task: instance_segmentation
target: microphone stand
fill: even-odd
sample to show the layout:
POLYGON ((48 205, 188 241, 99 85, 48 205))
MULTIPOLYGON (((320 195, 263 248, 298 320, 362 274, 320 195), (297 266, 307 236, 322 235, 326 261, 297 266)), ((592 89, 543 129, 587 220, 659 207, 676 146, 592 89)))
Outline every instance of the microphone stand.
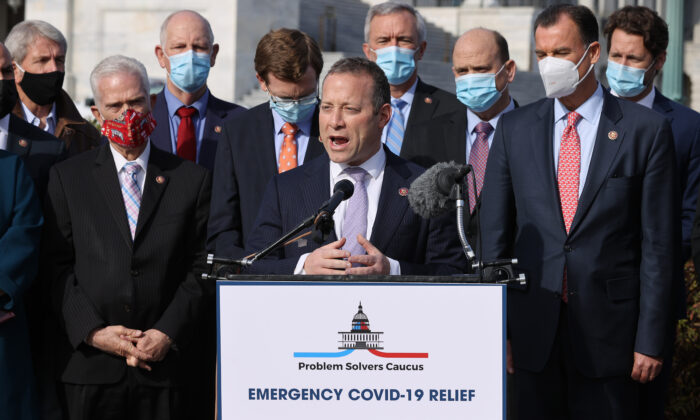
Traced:
POLYGON ((458 182, 453 186, 452 195, 455 199, 458 234, 464 252, 469 262, 473 262, 476 256, 467 240, 464 225, 464 210, 465 206, 463 182, 458 182))

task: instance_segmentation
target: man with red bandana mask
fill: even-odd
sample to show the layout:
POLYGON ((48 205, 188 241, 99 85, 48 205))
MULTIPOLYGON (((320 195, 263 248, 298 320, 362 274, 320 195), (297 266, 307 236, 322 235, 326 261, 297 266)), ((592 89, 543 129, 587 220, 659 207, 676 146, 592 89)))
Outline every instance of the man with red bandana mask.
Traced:
POLYGON ((192 268, 203 252, 211 186, 209 171, 202 167, 151 146, 149 136, 156 124, 150 114, 147 73, 144 66, 133 58, 112 55, 99 63, 90 75, 96 103, 91 110, 101 124, 109 143, 53 167, 49 181, 46 211, 46 258, 58 324, 59 371, 65 419, 85 418, 180 419, 198 418, 198 410, 186 396, 198 385, 193 370, 199 357, 197 325, 200 320, 204 291, 192 268))

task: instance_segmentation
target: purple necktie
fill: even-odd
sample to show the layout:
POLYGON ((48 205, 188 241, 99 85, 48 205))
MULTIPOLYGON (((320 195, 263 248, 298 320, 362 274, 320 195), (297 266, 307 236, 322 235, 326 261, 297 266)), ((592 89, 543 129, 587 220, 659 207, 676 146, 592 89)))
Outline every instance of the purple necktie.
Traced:
POLYGON ((485 172, 489 149, 488 141, 488 137, 493 130, 493 128, 489 122, 482 121, 476 125, 475 130, 477 136, 470 150, 469 163, 473 168, 476 180, 477 188, 477 192, 474 191, 472 183, 468 181, 470 212, 473 212, 478 198, 482 190, 485 172))
POLYGON ((136 174, 142 169, 138 163, 134 162, 127 162, 123 167, 121 171, 122 181, 121 189, 124 201, 132 239, 134 238, 135 234, 142 195, 141 191, 135 179, 136 174))
POLYGON ((343 171, 347 174, 354 180, 354 193, 348 200, 343 223, 343 236, 347 239, 343 249, 350 251, 351 255, 362 255, 366 254, 364 247, 357 242, 357 235, 361 234, 366 237, 367 233, 367 223, 368 201, 365 179, 368 174, 362 167, 348 167, 343 171))

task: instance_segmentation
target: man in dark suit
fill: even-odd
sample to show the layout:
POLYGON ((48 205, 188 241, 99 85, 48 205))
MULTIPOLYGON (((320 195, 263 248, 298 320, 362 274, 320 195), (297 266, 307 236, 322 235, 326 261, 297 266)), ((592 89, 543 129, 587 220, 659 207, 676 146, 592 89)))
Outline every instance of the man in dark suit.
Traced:
POLYGON ((593 68, 600 56, 596 16, 584 6, 560 5, 547 7, 535 20, 535 51, 548 98, 502 115, 488 161, 482 200, 483 258, 516 257, 530 284, 523 290, 508 290, 508 331, 515 368, 517 411, 520 419, 625 419, 638 418, 638 385, 654 379, 662 369, 665 338, 671 315, 671 283, 678 266, 674 260, 679 247, 680 224, 674 189, 676 177, 673 142, 670 125, 662 116, 633 103, 616 98, 604 91, 594 76, 593 68))
POLYGON ((259 267, 253 266, 253 271, 280 274, 448 274, 464 272, 466 264, 450 214, 434 220, 423 220, 410 209, 406 195, 407 187, 424 169, 389 152, 381 143, 381 131, 390 119, 389 86, 382 70, 375 64, 363 58, 346 58, 335 63, 324 80, 323 99, 320 106, 319 123, 321 137, 328 156, 321 156, 297 169, 275 176, 269 184, 253 231, 247 243, 249 249, 258 250, 275 240, 311 214, 330 196, 334 184, 343 179, 351 179, 355 186, 353 196, 339 206, 333 216, 335 228, 322 246, 312 240, 301 240, 282 249, 271 257, 272 261, 261 261, 259 267))
MULTIPOLYGON (((610 15, 604 30, 608 43, 608 62, 607 77, 612 94, 655 110, 669 120, 673 132, 679 183, 682 230, 682 251, 680 263, 685 263, 691 255, 691 236, 700 179, 700 114, 664 96, 654 87, 653 82, 665 63, 669 36, 667 25, 657 13, 643 6, 626 6, 610 15)), ((675 278, 673 295, 675 316, 668 330, 667 348, 664 357, 665 361, 661 375, 643 389, 642 408, 640 412, 643 419, 664 419, 664 405, 671 372, 671 364, 675 339, 676 320, 686 317, 685 288, 684 277, 680 275, 675 278)))
POLYGON ((458 111, 433 119, 413 125, 414 133, 420 138, 431 140, 405 144, 401 156, 427 168, 438 162, 447 162, 454 161, 461 164, 470 164, 474 169, 477 188, 475 193, 470 177, 468 184, 470 210, 465 216, 465 223, 467 240, 478 253, 477 236, 478 227, 474 213, 479 204, 479 198, 483 182, 489 150, 493 140, 494 131, 502 114, 515 108, 517 104, 510 96, 508 86, 515 78, 516 64, 509 56, 507 41, 498 32, 482 28, 477 28, 466 32, 457 40, 453 52, 453 71, 457 87, 457 97, 464 106, 458 111))
POLYGON ((395 154, 406 158, 404 148, 409 148, 416 143, 431 143, 429 139, 414 131, 414 125, 447 114, 464 109, 454 95, 423 82, 418 78, 417 63, 423 56, 427 47, 426 36, 426 25, 424 19, 416 9, 407 4, 390 1, 372 6, 369 10, 365 22, 365 41, 363 48, 365 56, 379 65, 389 80, 391 91, 392 119, 382 132, 382 141, 395 154))
POLYGON ((323 65, 323 58, 316 41, 301 31, 283 28, 268 33, 259 41, 255 55, 256 76, 261 88, 268 93, 270 100, 247 111, 225 125, 223 137, 219 144, 213 181, 213 191, 208 234, 207 248, 221 256, 242 258, 245 254, 243 248, 255 221, 266 185, 273 175, 297 166, 323 153, 323 147, 319 141, 318 124, 318 81, 323 65))
POLYGON ((153 144, 161 149, 198 163, 213 171, 217 146, 220 139, 224 123, 246 109, 241 106, 221 100, 212 95, 206 83, 210 67, 214 66, 220 45, 214 43, 214 36, 209 22, 197 12, 190 10, 182 10, 171 14, 161 23, 160 44, 155 47, 155 53, 161 67, 167 70, 167 85, 156 97, 152 113, 158 125, 150 137, 153 144))
POLYGON ((60 366, 59 374, 66 419, 98 418, 177 419, 201 418, 201 412, 193 412, 192 390, 203 385, 192 371, 199 369, 200 352, 196 332, 199 327, 203 288, 194 272, 195 261, 202 256, 210 195, 210 175, 206 169, 152 146, 148 138, 153 126, 148 95, 148 80, 145 68, 136 60, 122 56, 112 56, 101 61, 92 72, 91 81, 97 104, 92 109, 110 143, 53 166, 48 187, 46 214, 46 266, 51 275, 52 293, 60 327, 58 344, 54 347, 60 366))
POLYGON ((13 58, 14 77, 19 95, 19 99, 14 106, 13 113, 19 118, 62 140, 65 144, 66 151, 71 156, 96 147, 100 141, 100 136, 96 128, 81 116, 71 98, 62 88, 65 72, 65 60, 68 45, 65 38, 61 32, 49 23, 37 20, 29 20, 18 23, 8 34, 5 43, 13 58))

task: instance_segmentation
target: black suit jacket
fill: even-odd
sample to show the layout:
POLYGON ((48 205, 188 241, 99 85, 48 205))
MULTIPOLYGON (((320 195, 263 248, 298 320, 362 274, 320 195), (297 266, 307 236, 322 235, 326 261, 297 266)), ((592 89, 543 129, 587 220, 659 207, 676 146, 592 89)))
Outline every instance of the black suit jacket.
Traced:
MULTIPOLYGON (((207 249, 221 256, 240 257, 245 255, 243 248, 253 226, 267 183, 278 171, 275 154, 274 137, 274 123, 269 104, 265 102, 243 113, 225 125, 223 137, 219 143, 213 180, 213 191, 208 232, 207 249)), ((307 162, 318 156, 326 153, 319 140, 318 117, 318 107, 313 114, 310 137, 304 161, 307 162)))
POLYGON ((51 166, 65 157, 65 143, 48 133, 30 124, 11 113, 8 125, 9 132, 7 146, 7 151, 19 156, 23 159, 27 171, 34 181, 38 198, 43 199, 48 181, 48 177, 51 166))
POLYGON ((191 339, 200 319, 203 286, 194 271, 195 260, 203 256, 206 223, 210 197, 210 173, 204 168, 152 146, 135 236, 132 242, 117 172, 109 144, 97 148, 55 165, 51 172, 45 209, 45 267, 49 273, 56 314, 61 324, 61 334, 69 345, 57 348, 62 382, 77 384, 106 384, 118 382, 125 374, 127 367, 124 359, 100 351, 83 343, 89 333, 96 328, 112 325, 120 325, 141 330, 158 329, 173 339, 179 349, 170 351, 162 362, 152 363, 152 373, 137 369, 137 375, 144 384, 159 386, 182 384, 188 379, 196 346, 191 339))
MULTIPOLYGON (((386 149, 386 163, 376 217, 369 240, 384 254, 400 263, 402 275, 447 275, 465 272, 467 264, 456 231, 453 211, 437 218, 426 220, 415 214, 409 205, 407 197, 399 193, 402 188, 406 188, 424 171, 419 166, 396 156, 386 149)), ((249 251, 258 251, 276 240, 315 212, 321 204, 330 197, 329 158, 325 154, 295 169, 273 177, 267 188, 255 226, 247 243, 249 251)), ((310 239, 292 244, 268 256, 272 261, 258 261, 252 267, 254 272, 277 274, 292 274, 300 256, 323 245, 310 239)), ((334 231, 323 244, 337 240, 334 231)))
POLYGON ((426 138, 422 130, 414 128, 426 122, 439 117, 457 112, 464 109, 464 105, 457 99, 455 95, 423 82, 419 78, 418 81, 406 126, 400 156, 408 159, 411 151, 429 142, 430 138, 426 138))
POLYGON ((518 269, 526 274, 529 284, 526 290, 508 290, 508 327, 516 367, 536 372, 541 371, 550 354, 559 318, 563 274, 566 266, 569 293, 567 309, 573 352, 570 356, 581 373, 590 377, 629 375, 633 364, 633 351, 653 356, 661 356, 670 319, 672 279, 679 267, 676 257, 679 249, 680 225, 675 191, 677 178, 673 143, 670 124, 657 113, 635 104, 612 96, 606 90, 590 167, 569 234, 565 230, 558 194, 553 155, 554 100, 544 99, 503 115, 497 128, 488 161, 482 200, 483 253, 486 259, 515 257, 519 259, 518 269))
MULTIPOLYGON (((222 132, 224 124, 235 116, 245 111, 245 108, 233 103, 228 102, 218 99, 210 91, 207 105, 206 120, 200 147, 197 158, 197 163, 213 171, 214 167, 217 145, 222 136, 222 132)), ((154 145, 163 150, 175 153, 172 146, 171 136, 170 121, 164 91, 161 91, 157 96, 152 112, 157 124, 150 138, 154 145)))

